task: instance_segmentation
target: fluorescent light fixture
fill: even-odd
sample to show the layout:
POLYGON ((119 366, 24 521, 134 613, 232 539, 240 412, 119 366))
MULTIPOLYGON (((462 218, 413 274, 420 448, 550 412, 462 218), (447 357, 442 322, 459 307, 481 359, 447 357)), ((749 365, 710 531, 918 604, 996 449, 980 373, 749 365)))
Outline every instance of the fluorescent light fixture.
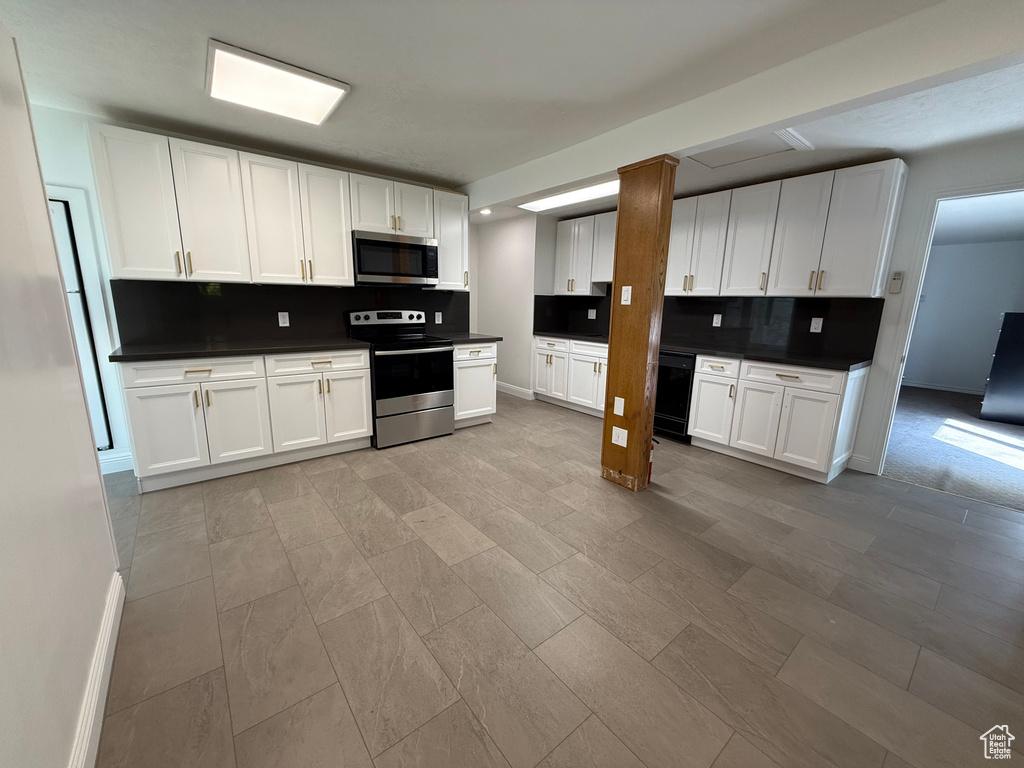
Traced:
POLYGON ((484 208, 479 211, 480 215, 488 216, 492 214, 492 210, 489 208, 484 208))
POLYGON ((596 199, 617 195, 619 190, 619 179, 559 194, 519 205, 518 207, 535 212, 539 212, 596 199))
POLYGON ((350 89, 349 85, 213 40, 209 40, 206 90, 211 97, 317 125, 322 124, 332 113, 350 89))

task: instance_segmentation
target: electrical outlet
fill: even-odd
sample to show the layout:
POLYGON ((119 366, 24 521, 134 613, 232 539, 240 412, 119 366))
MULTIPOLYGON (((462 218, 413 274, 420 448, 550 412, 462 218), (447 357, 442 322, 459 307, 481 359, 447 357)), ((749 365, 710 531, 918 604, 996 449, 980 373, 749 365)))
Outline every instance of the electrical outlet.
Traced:
POLYGON ((442 312, 435 312, 434 315, 434 322, 439 325, 442 324, 442 312))
POLYGON ((811 319, 810 330, 811 333, 822 333, 823 319, 824 318, 816 317, 811 319))
POLYGON ((712 323, 713 327, 721 327, 722 323, 722 314, 714 314, 712 323))
POLYGON ((622 286, 621 293, 621 305, 631 305, 631 286, 622 286))
POLYGON ((623 447, 627 446, 628 431, 618 427, 613 427, 612 432, 612 443, 623 447))
POLYGON ((278 312, 278 317, 279 327, 289 327, 290 325, 289 312, 278 312))
POLYGON ((588 314, 587 316, 589 320, 593 320, 596 319, 597 315, 596 309, 588 309, 588 314))
POLYGON ((614 415, 622 416, 624 413, 624 398, 619 397, 615 397, 614 400, 613 411, 614 415))

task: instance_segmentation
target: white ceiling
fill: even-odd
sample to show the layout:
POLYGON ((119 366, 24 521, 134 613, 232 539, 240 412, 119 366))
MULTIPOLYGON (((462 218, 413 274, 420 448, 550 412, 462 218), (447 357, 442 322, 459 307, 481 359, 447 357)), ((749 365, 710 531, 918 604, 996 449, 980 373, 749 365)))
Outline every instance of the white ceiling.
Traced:
POLYGON ((547 154, 934 4, 938 0, 859 0, 855 3, 826 0, 581 0, 498 2, 463 0, 352 2, 265 0, 0 0, 0 18, 18 39, 29 95, 34 103, 330 162, 452 185, 469 182, 547 154), (324 126, 312 127, 207 98, 204 91, 207 40, 212 37, 352 84, 352 93, 324 126))
POLYGON ((946 245, 1011 241, 1024 241, 1024 190, 1020 191, 953 199, 941 201, 938 208, 933 236, 932 245, 946 245))

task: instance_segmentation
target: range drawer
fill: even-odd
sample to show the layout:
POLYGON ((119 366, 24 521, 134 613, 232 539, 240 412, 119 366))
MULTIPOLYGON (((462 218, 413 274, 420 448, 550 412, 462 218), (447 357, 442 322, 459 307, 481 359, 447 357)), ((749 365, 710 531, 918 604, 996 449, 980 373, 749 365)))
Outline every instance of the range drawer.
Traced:
POLYGON ((465 360, 483 358, 495 358, 497 355, 497 348, 496 343, 486 343, 484 344, 468 344, 456 345, 454 355, 455 360, 465 360))
POLYGON ((536 348, 552 351, 568 351, 569 343, 569 339, 542 337, 535 337, 536 348))
POLYGON ((731 378, 738 378, 740 374, 740 365, 742 360, 734 358, 727 358, 700 355, 696 356, 695 372, 721 376, 731 378))
POLYGON ((369 351, 364 349, 354 349, 341 351, 266 356, 267 376, 274 376, 318 372, 351 370, 369 368, 369 351))
POLYGON ((262 357, 219 358, 154 361, 135 363, 123 363, 119 365, 123 384, 125 388, 160 386, 193 382, 197 383, 240 379, 259 378, 265 375, 264 361, 262 357))
POLYGON ((595 356, 607 359, 608 355, 608 345, 600 343, 577 341, 572 339, 571 344, 571 351, 576 354, 595 356))
POLYGON ((741 378, 750 381, 778 384, 786 386, 820 392, 826 392, 838 394, 842 392, 846 374, 841 371, 830 370, 766 363, 745 360, 742 364, 741 378))

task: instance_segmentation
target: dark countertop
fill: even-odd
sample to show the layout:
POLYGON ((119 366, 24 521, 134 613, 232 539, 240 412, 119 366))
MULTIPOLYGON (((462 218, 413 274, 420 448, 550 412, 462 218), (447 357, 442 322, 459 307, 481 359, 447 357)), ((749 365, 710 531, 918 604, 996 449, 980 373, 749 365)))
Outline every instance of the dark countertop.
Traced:
MULTIPOLYGON (((812 367, 833 370, 853 371, 869 366, 873 360, 838 356, 809 356, 772 349, 739 348, 715 348, 678 345, 665 343, 660 345, 662 350, 693 354, 721 356, 782 364, 812 367)), ((534 336, 571 339, 590 342, 609 343, 606 336, 583 334, 540 332, 535 332, 534 336)))
POLYGON ((482 343, 489 342, 498 342, 503 341, 503 337, 495 335, 491 335, 472 332, 466 332, 454 333, 449 332, 436 334, 439 336, 452 339, 455 344, 478 342, 482 343))

